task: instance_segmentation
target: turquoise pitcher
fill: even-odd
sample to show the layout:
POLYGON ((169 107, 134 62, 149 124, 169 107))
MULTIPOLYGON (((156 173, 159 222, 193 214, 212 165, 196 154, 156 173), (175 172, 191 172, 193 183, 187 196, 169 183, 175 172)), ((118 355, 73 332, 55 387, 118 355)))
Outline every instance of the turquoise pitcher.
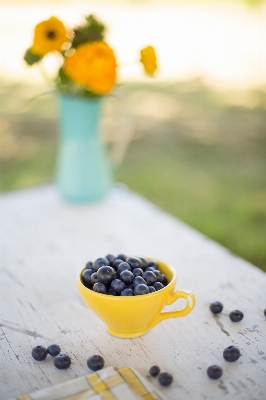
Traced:
POLYGON ((98 200, 104 196, 113 183, 113 166, 110 160, 107 149, 100 136, 99 128, 102 109, 102 98, 89 99, 65 95, 61 95, 59 99, 60 109, 60 137, 57 163, 56 180, 59 191, 63 199, 72 202, 86 202, 98 200))

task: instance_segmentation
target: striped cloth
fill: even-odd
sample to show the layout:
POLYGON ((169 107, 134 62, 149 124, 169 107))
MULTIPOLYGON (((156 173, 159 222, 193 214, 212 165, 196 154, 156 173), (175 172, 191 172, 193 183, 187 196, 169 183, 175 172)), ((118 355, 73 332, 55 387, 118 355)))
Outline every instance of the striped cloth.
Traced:
POLYGON ((149 382, 144 378, 135 370, 131 368, 123 368, 116 370, 112 367, 108 367, 106 368, 83 377, 71 380, 61 384, 56 385, 52 387, 36 391, 28 395, 24 395, 8 400, 142 400, 166 400, 165 396, 149 382))

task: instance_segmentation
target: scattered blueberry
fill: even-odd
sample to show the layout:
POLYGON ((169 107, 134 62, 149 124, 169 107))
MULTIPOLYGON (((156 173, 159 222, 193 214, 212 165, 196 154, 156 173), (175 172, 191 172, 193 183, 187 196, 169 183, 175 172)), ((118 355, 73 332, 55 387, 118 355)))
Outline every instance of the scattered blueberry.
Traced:
POLYGON ((91 370, 96 371, 101 370, 104 366, 104 362, 105 364, 103 357, 99 355, 94 355, 90 357, 89 357, 87 361, 87 365, 91 370))
POLYGON ((161 385, 164 386, 168 386, 172 383, 173 379, 173 377, 170 373, 164 372, 162 373, 160 373, 158 380, 161 385))
POLYGON ((238 310, 236 310, 232 311, 229 315, 230 319, 234 322, 238 322, 242 320, 244 316, 244 314, 242 312, 238 310))
POLYGON ((209 378, 214 379, 218 379, 222 376, 223 372, 222 368, 216 365, 211 365, 213 366, 209 366, 207 370, 207 374, 209 378))
POLYGON ((92 269, 93 268, 93 264, 90 260, 89 263, 88 261, 85 267, 87 269, 92 269))
POLYGON ((125 254, 122 253, 120 254, 115 258, 120 259, 122 259, 120 260, 126 261, 127 257, 125 254))
POLYGON ((71 366, 71 361, 70 357, 66 354, 64 353, 62 353, 58 355, 54 358, 54 364, 56 368, 61 369, 66 369, 71 366))
POLYGON ((156 261, 155 260, 151 260, 150 262, 149 260, 147 267, 153 267, 154 269, 158 269, 158 266, 156 261))
POLYGON ((160 368, 156 365, 155 365, 151 367, 149 371, 149 372, 152 377, 154 377, 158 376, 160 372, 160 368))
POLYGON ((137 276, 135 277, 133 282, 134 286, 136 286, 140 284, 145 284, 146 286, 147 282, 140 276, 137 276))
POLYGON ((229 346, 224 350, 223 355, 224 359, 229 362, 233 362, 239 359, 241 354, 240 355, 240 350, 235 346, 229 346))
POLYGON ((104 285, 102 282, 96 282, 93 286, 93 291, 98 292, 96 293, 106 294, 107 290, 106 289, 105 283, 104 285))
POLYGON ((47 349, 43 346, 37 346, 32 349, 32 356, 35 360, 40 361, 44 360, 47 356, 47 349))
POLYGON ((130 265, 126 262, 123 262, 119 264, 117 270, 120 273, 126 270, 131 271, 131 269, 130 265))
POLYGON ((125 288, 121 293, 120 295, 123 296, 134 296, 134 292, 132 288, 125 288))
POLYGON ((97 272, 97 277, 98 281, 104 283, 105 285, 109 283, 113 280, 115 275, 115 271, 112 267, 108 266, 103 266, 99 268, 97 272))
POLYGON ((264 311, 264 315, 266 316, 266 308, 264 311))
POLYGON ((85 269, 82 273, 82 279, 83 283, 87 286, 91 286, 92 285, 91 276, 94 272, 94 270, 90 269, 85 269))
POLYGON ((116 258, 114 255, 110 254, 109 254, 105 257, 109 262, 109 263, 111 267, 113 263, 116 258))
POLYGON ((142 276, 143 272, 143 269, 141 268, 134 268, 132 271, 132 272, 135 277, 138 276, 142 276))
POLYGON ((147 285, 145 284, 140 284, 136 286, 135 285, 134 294, 137 295, 142 295, 147 294, 149 293, 149 289, 147 285))
POLYGON ((61 350, 60 346, 56 344, 54 344, 50 345, 47 349, 47 352, 52 356, 54 357, 60 354, 61 350))
POLYGON ((107 258, 98 258, 95 262, 94 260, 93 267, 94 271, 97 271, 100 267, 104 266, 108 266, 109 264, 109 262, 107 258))
POLYGON ((98 282, 97 272, 94 272, 91 276, 91 284, 93 285, 98 282))
POLYGON ((215 314, 220 313, 223 309, 223 304, 221 302, 217 301, 216 301, 210 304, 210 310, 215 314))
POLYGON ((110 288, 118 294, 120 294, 125 288, 125 284, 122 280, 118 279, 114 279, 111 283, 111 284, 110 288))
POLYGON ((120 279, 126 284, 130 284, 133 281, 134 277, 134 276, 132 272, 128 270, 123 270, 125 271, 122 271, 120 275, 120 279))
POLYGON ((114 260, 113 264, 113 268, 118 269, 119 264, 123 263, 124 261, 121 259, 117 259, 115 260, 114 260))
POLYGON ((142 276, 145 281, 146 281, 148 286, 150 286, 154 284, 157 280, 157 278, 155 274, 151 271, 145 271, 142 276))
POLYGON ((160 290, 164 288, 164 285, 160 282, 156 282, 153 284, 153 288, 154 287, 156 291, 160 290))
POLYGON ((152 286, 148 286, 149 290, 149 294, 150 293, 156 292, 155 288, 152 286))
POLYGON ((141 268, 142 266, 142 262, 139 258, 133 257, 128 257, 126 260, 128 264, 129 264, 132 269, 137 268, 141 268))

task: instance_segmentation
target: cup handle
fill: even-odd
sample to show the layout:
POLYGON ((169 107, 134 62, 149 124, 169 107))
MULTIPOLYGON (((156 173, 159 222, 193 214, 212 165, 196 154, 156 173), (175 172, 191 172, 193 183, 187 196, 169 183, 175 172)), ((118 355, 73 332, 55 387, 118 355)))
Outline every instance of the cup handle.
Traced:
POLYGON ((158 315, 155 318, 152 322, 151 327, 153 327, 163 320, 170 318, 175 318, 182 317, 189 314, 193 309, 196 303, 196 299, 195 295, 191 292, 186 290, 177 290, 170 295, 166 303, 168 305, 174 303, 177 299, 182 298, 186 299, 187 303, 186 307, 184 309, 175 311, 166 312, 162 312, 158 315))

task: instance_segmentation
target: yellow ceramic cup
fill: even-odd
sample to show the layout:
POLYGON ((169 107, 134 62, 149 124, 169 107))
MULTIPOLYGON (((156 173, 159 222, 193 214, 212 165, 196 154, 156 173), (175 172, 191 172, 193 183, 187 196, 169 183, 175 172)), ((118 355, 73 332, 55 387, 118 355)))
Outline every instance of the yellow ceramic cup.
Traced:
POLYGON ((136 296, 115 296, 97 293, 84 286, 81 279, 81 275, 84 269, 77 274, 77 285, 81 296, 85 302, 106 325, 108 332, 116 337, 125 338, 134 338, 144 334, 164 319, 182 317, 190 313, 195 305, 196 299, 194 294, 188 291, 174 290, 177 279, 176 271, 169 265, 161 261, 157 260, 159 270, 166 275, 168 281, 168 285, 160 290, 149 294, 136 296), (180 298, 184 298, 187 302, 186 307, 182 310, 166 312, 162 312, 164 307, 173 303, 180 298))

